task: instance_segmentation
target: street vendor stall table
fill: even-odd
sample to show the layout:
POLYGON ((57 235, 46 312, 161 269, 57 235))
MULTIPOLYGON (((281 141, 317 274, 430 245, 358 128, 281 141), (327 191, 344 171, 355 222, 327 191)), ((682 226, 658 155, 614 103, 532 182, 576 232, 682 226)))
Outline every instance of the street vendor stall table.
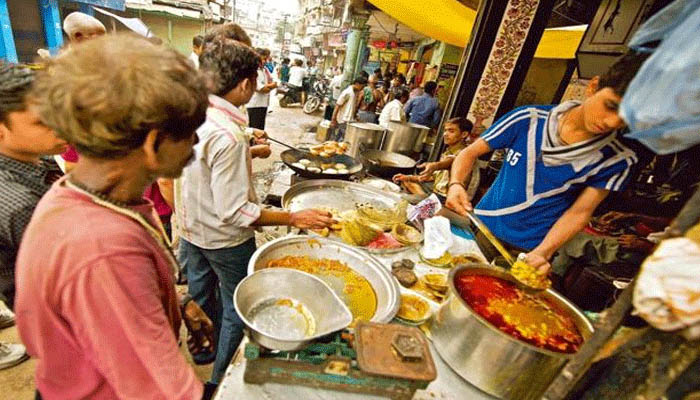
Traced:
MULTIPOLYGON (((215 397, 216 400, 242 399, 268 399, 272 400, 293 399, 336 399, 341 400, 378 399, 385 398, 366 394, 349 393, 301 386, 288 385, 273 383, 266 383, 262 385, 245 383, 243 378, 247 361, 243 355, 247 339, 240 346, 236 356, 229 367, 215 397)), ((463 379, 450 368, 440 357, 432 343, 430 347, 437 371, 437 378, 424 390, 418 390, 413 399, 456 399, 493 399, 495 398, 483 392, 463 379)), ((448 270, 430 267, 425 264, 421 263, 417 248, 411 248, 401 252, 388 255, 372 254, 390 271, 392 261, 405 258, 410 259, 416 263, 417 273, 433 273, 438 272, 447 274, 448 270)), ((455 240, 463 249, 478 252, 478 248, 468 232, 453 226, 453 235, 455 240)), ((401 286, 401 293, 417 293, 401 286)), ((437 311, 439 304, 430 301, 433 311, 437 311)))

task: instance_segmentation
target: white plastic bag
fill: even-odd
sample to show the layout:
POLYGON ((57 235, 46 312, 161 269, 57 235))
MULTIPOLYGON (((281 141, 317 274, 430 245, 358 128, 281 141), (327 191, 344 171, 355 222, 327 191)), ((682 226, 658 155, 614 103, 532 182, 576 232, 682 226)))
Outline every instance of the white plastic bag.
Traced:
POLYGON ((453 245, 453 239, 451 231, 450 222, 447 218, 440 216, 436 216, 424 221, 425 230, 424 235, 424 245, 422 253, 425 258, 430 259, 437 259, 443 256, 447 250, 453 245))
POLYGON ((620 113, 631 130, 626 136, 638 140, 658 154, 668 154, 681 151, 700 143, 700 56, 700 42, 698 34, 700 30, 700 8, 697 0, 677 0, 652 17, 640 27, 628 46, 639 51, 651 51, 646 45, 650 42, 662 41, 651 57, 642 66, 628 87, 620 107, 620 113))

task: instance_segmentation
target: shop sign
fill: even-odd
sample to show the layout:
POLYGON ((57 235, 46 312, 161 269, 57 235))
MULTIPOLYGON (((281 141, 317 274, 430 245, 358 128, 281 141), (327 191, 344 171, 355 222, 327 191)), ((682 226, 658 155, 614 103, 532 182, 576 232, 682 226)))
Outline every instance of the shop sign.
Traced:
POLYGON ((371 46, 378 49, 394 49, 398 47, 398 43, 396 41, 392 41, 388 42, 383 40, 376 40, 372 42, 371 41, 371 46))

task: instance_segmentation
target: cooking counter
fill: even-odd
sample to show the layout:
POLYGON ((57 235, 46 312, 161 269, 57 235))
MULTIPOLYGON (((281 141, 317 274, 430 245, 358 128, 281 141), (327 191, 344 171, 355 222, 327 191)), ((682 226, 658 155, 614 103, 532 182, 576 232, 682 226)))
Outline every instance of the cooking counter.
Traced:
MULTIPOLYGON (((237 354, 222 381, 216 396, 215 400, 244 399, 263 399, 276 400, 291 399, 295 400, 318 399, 350 400, 371 399, 380 399, 385 398, 364 394, 357 394, 298 386, 269 383, 262 385, 244 383, 243 377, 247 360, 243 357, 243 348, 247 342, 247 338, 241 345, 237 354)), ((483 392, 460 377, 442 360, 431 342, 430 347, 438 374, 437 379, 430 384, 426 390, 418 390, 413 399, 448 400, 472 399, 476 400, 496 399, 483 392)), ((420 262, 418 249, 412 248, 399 253, 383 256, 374 255, 387 269, 391 271, 391 262, 405 258, 413 260, 416 264, 416 273, 420 275, 427 273, 438 273, 447 274, 450 270, 430 267, 420 262)), ((458 228, 453 228, 453 235, 461 251, 479 251, 474 240, 469 239, 469 234, 458 228)), ((438 304, 430 300, 432 310, 437 312, 438 304)), ((401 293, 416 293, 409 289, 401 287, 401 293)))

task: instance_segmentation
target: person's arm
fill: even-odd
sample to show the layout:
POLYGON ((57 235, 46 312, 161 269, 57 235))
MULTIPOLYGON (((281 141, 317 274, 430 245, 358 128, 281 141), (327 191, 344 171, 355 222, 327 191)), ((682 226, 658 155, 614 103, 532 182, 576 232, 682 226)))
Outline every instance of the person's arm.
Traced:
POLYGON ((159 190, 164 200, 169 207, 173 210, 175 209, 174 204, 174 181, 171 179, 158 179, 157 182, 159 190))
POLYGON ((344 91, 339 97, 336 102, 336 107, 334 107, 334 109, 331 120, 331 125, 332 127, 337 125, 338 124, 337 119, 338 114, 341 107, 344 106, 347 101, 349 101, 349 96, 344 91))
POLYGON ((90 268, 83 268, 58 293, 62 317, 77 337, 81 350, 120 398, 200 399, 204 387, 179 350, 176 336, 166 314, 160 294, 159 278, 151 255, 139 249, 130 249, 127 253, 88 260, 90 268))
POLYGON ((450 175, 450 182, 448 188, 448 192, 446 206, 461 215, 465 215, 473 209, 472 205, 468 196, 465 182, 471 174, 476 162, 479 157, 491 151, 489 144, 483 139, 479 138, 472 144, 458 154, 453 160, 450 175))
POLYGON ((409 116, 411 112, 415 102, 414 103, 414 99, 410 99, 405 105, 404 107, 404 111, 407 117, 408 116, 409 116))
POLYGON ((273 210, 263 209, 259 218, 252 224, 255 226, 293 226, 302 229, 322 229, 330 226, 336 223, 331 214, 324 211, 309 209, 291 213, 290 212, 273 210))
POLYGON ((440 122, 441 116, 441 110, 439 106, 440 105, 436 106, 432 116, 432 123, 431 127, 437 129, 438 126, 440 122))
POLYGON ((586 187, 581 193, 573 204, 555 223, 550 229, 544 239, 537 247, 527 254, 526 262, 533 267, 538 269, 542 272, 548 273, 551 267, 549 261, 558 249, 580 231, 585 228, 598 205, 610 194, 608 190, 592 187, 586 187))

